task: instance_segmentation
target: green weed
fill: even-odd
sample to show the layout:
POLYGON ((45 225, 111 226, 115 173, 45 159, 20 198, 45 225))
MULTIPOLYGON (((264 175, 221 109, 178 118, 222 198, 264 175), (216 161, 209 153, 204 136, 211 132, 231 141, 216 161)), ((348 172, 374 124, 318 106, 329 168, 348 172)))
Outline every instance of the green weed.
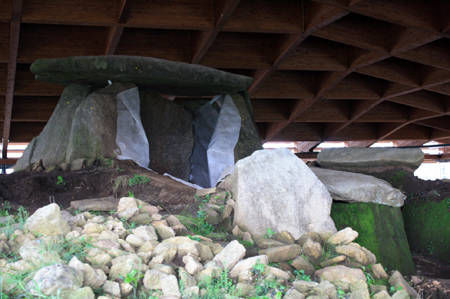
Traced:
POLYGON ((267 239, 273 238, 271 237, 276 233, 270 228, 268 228, 265 235, 263 236, 267 239))
POLYGON ((149 182, 150 182, 150 178, 148 176, 135 174, 132 178, 129 178, 128 182, 128 186, 130 187, 138 185, 145 184, 149 182))
POLYGON ((66 183, 63 177, 61 176, 57 176, 57 180, 56 185, 66 185, 66 183))
POLYGON ((229 278, 227 271, 223 271, 218 277, 209 277, 199 283, 199 288, 205 290, 205 296, 202 296, 202 298, 207 299, 215 299, 224 298, 228 296, 237 296, 238 292, 231 278, 229 278))
POLYGON ((304 270, 294 270, 294 274, 295 274, 297 280, 312 281, 310 275, 305 274, 304 270))

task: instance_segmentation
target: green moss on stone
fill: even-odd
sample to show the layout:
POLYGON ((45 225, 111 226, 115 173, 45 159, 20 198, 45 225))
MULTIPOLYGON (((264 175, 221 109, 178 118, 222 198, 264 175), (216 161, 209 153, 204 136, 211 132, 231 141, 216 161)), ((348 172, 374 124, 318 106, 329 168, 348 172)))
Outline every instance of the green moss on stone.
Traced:
POLYGON ((403 215, 405 222, 406 231, 412 250, 423 254, 433 256, 445 262, 450 261, 450 197, 440 201, 434 201, 418 200, 410 201, 403 207, 403 215))
POLYGON ((351 227, 359 233, 359 237, 355 241, 373 252, 376 256, 378 261, 390 270, 397 269, 404 274, 410 274, 414 273, 415 269, 405 231, 401 212, 399 208, 376 204, 368 203, 342 203, 334 202, 332 206, 331 216, 336 224, 337 229, 342 229, 346 227, 351 227))

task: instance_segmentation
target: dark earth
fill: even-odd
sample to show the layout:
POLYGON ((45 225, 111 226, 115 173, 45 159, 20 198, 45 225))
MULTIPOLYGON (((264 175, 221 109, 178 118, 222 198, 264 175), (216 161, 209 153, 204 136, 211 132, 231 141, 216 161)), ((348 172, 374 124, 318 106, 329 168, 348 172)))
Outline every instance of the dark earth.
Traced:
POLYGON ((7 201, 11 207, 16 208, 23 206, 31 213, 41 207, 53 202, 64 208, 68 208, 71 201, 76 200, 114 196, 118 198, 131 195, 171 212, 179 211, 190 205, 194 200, 195 190, 150 170, 143 169, 131 161, 123 161, 109 160, 105 165, 97 161, 90 167, 75 171, 69 171, 55 170, 48 173, 44 171, 39 172, 23 171, 0 177, 0 205, 7 201), (133 182, 133 177, 147 177, 149 182, 133 182))

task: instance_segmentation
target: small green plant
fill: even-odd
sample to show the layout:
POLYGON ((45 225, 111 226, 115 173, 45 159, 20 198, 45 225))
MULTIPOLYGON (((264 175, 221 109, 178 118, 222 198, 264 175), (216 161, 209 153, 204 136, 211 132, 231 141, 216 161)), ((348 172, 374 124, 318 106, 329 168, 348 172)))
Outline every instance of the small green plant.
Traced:
POLYGON ((137 298, 137 293, 139 282, 143 277, 144 275, 140 272, 135 269, 132 269, 131 271, 127 273, 125 277, 121 276, 120 278, 124 281, 123 282, 131 284, 133 287, 133 298, 137 298))
POLYGON ((265 269, 266 265, 259 262, 257 262, 253 267, 251 271, 254 276, 258 279, 260 278, 264 275, 265 271, 265 269))
POLYGON ((130 197, 135 198, 135 196, 133 192, 132 191, 128 191, 128 197, 130 197))
POLYGON ((90 239, 83 236, 77 240, 70 241, 66 240, 48 245, 45 249, 50 252, 53 251, 57 252, 65 262, 69 262, 73 256, 76 256, 80 261, 85 262, 85 258, 89 249, 94 247, 90 239))
POLYGON ((145 184, 149 182, 150 182, 150 178, 144 175, 141 175, 135 174, 133 177, 128 180, 128 186, 130 187, 138 185, 145 184))
POLYGON ((252 242, 247 240, 243 240, 239 238, 238 240, 240 244, 241 243, 244 247, 246 247, 247 249, 250 248, 254 247, 254 243, 252 242))
POLYGON ((57 180, 56 184, 59 185, 65 185, 66 183, 63 177, 61 176, 57 176, 57 180))
POLYGON ((202 239, 197 236, 188 235, 188 238, 195 241, 202 241, 200 240, 202 239))
POLYGON ((375 280, 371 274, 366 270, 366 267, 362 266, 362 269, 365 275, 367 282, 368 286, 370 287, 370 286, 375 284, 375 280))
POLYGON ((392 295, 398 291, 403 290, 403 287, 399 286, 398 287, 392 286, 390 286, 389 291, 390 294, 392 295))
POLYGON ((275 280, 270 280, 266 279, 261 282, 258 283, 255 288, 256 294, 258 296, 266 296, 263 298, 271 298, 269 297, 280 299, 282 298, 286 290, 285 286, 279 282, 275 280))
POLYGON ((206 217, 207 215, 206 211, 202 210, 198 210, 197 215, 198 220, 197 227, 197 234, 204 235, 208 235, 214 231, 214 226, 210 224, 206 221, 206 217))
POLYGON ((5 201, 2 204, 2 206, 0 210, 0 216, 3 217, 8 216, 10 215, 10 211, 12 208, 9 202, 5 201))
POLYGON ((226 295, 233 296, 237 296, 238 294, 236 287, 231 279, 228 275, 228 271, 224 270, 226 271, 222 271, 218 277, 209 277, 199 283, 200 290, 204 290, 205 295, 201 298, 210 299, 215 299, 224 298, 228 296, 226 295))
POLYGON ((107 167, 111 168, 113 165, 113 159, 111 158, 107 158, 101 157, 100 160, 101 160, 101 164, 107 167))
POLYGON ((125 218, 122 218, 120 219, 123 224, 124 228, 127 230, 131 230, 135 228, 136 228, 136 223, 132 221, 133 222, 127 222, 129 221, 125 218))
POLYGON ((337 287, 337 295, 339 299, 344 299, 346 297, 346 293, 345 292, 341 287, 337 287))
POLYGON ((265 235, 263 236, 268 239, 272 238, 272 236, 276 233, 270 228, 268 228, 265 235))
POLYGON ((304 270, 295 270, 294 273, 296 276, 296 278, 297 280, 312 281, 310 275, 305 274, 304 270))

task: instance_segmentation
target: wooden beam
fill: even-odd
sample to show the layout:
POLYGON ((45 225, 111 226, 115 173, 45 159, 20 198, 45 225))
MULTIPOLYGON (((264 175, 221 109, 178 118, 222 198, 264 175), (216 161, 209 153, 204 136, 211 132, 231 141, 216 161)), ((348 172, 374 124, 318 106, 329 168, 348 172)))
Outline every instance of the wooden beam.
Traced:
POLYGON ((446 116, 442 117, 424 120, 416 122, 416 123, 420 125, 429 127, 450 132, 450 116, 446 116))
POLYGON ((105 55, 113 55, 115 52, 119 44, 120 40, 121 37, 124 30, 124 25, 122 25, 126 23, 126 18, 127 0, 121 0, 118 13, 117 18, 116 17, 117 24, 113 25, 109 30, 107 41, 105 52, 105 55))
MULTIPOLYGON (((379 127, 379 136, 376 141, 377 142, 385 139, 392 135, 396 132, 405 127, 412 124, 416 125, 421 121, 432 119, 438 117, 444 116, 447 114, 436 114, 428 112, 422 111, 423 112, 418 115, 412 116, 410 120, 399 125, 390 123, 384 124, 383 125, 379 127)), ((450 135, 450 131, 446 132, 450 135)), ((441 131, 446 131, 444 130, 438 129, 441 131)))
POLYGON ((312 150, 314 148, 319 144, 317 141, 313 141, 309 142, 307 141, 303 141, 305 142, 296 142, 296 148, 297 152, 301 153, 304 152, 308 152, 312 150))
POLYGON ((113 55, 115 52, 117 48, 124 29, 122 25, 116 25, 112 27, 109 30, 106 47, 105 51, 105 55, 113 55))
POLYGON ((397 147, 412 146, 418 146, 422 145, 428 141, 427 139, 424 139, 420 140, 398 140, 394 141, 394 145, 397 147))
MULTIPOLYGON (((385 92, 385 95, 376 101, 361 101, 354 105, 352 114, 350 118, 346 123, 329 125, 325 128, 324 136, 325 140, 341 131, 353 123, 378 105, 387 100, 409 106, 427 110, 435 113, 425 115, 423 119, 426 119, 434 115, 434 117, 447 114, 448 110, 444 105, 446 97, 437 95, 423 90, 431 86, 436 82, 433 83, 428 85, 423 85, 420 87, 406 89, 402 88, 395 90, 389 90, 385 92)), ((398 129, 392 129, 392 133, 406 125, 422 119, 420 116, 396 127, 398 129)), ((445 84, 450 79, 450 75, 448 78, 442 78, 439 83, 445 84)), ((386 131, 384 137, 390 136, 389 131, 386 131)))
MULTIPOLYGON (((317 152, 303 152, 299 153, 294 154, 299 158, 306 160, 316 160, 319 153, 317 152)), ((450 154, 434 154, 436 155, 430 154, 425 154, 424 156, 425 160, 445 160, 450 159, 450 154)), ((404 141, 409 144, 412 141, 406 140, 403 140, 394 142, 402 142, 404 141)), ((421 145, 424 143, 420 140, 417 145, 421 145)), ((413 144, 418 142, 413 140, 413 144)))
POLYGON ((17 163, 18 159, 19 158, 1 158, 0 161, 0 165, 9 165, 7 166, 15 165, 17 163))
POLYGON ((441 95, 426 91, 420 91, 395 97, 389 98, 389 101, 429 111, 437 113, 445 113, 446 110, 445 105, 445 101, 448 101, 448 97, 442 96, 441 95))
POLYGON ((295 154, 296 156, 302 159, 311 160, 316 160, 317 158, 318 153, 316 152, 300 152, 295 154))
POLYGON ((12 16, 10 24, 9 54, 9 59, 8 63, 5 101, 4 110, 4 115, 2 145, 2 158, 7 159, 7 150, 10 137, 11 128, 12 110, 14 97, 14 93, 16 74, 18 52, 20 35, 21 18, 22 14, 23 0, 13 0, 13 5, 12 16))
POLYGON ((214 27, 209 30, 205 32, 201 32, 199 38, 197 45, 192 58, 191 63, 198 64, 202 59, 205 55, 213 43, 216 38, 218 34, 222 29, 227 20, 229 19, 239 4, 240 0, 226 0, 220 9, 219 7, 214 27))
POLYGON ((345 4, 338 0, 313 0, 318 2, 330 4, 340 8, 344 8, 354 13, 363 15, 391 23, 397 24, 406 27, 410 27, 428 31, 431 33, 439 33, 440 31, 438 20, 435 15, 435 6, 430 4, 425 1, 417 1, 399 0, 393 1, 389 0, 361 1, 355 5, 345 4))
POLYGON ((372 144, 374 140, 363 140, 359 141, 348 141, 344 143, 346 143, 348 147, 367 147, 372 144))
MULTIPOLYGON (((339 83, 350 74, 356 70, 367 68, 367 66, 384 59, 388 58, 392 54, 387 54, 384 52, 370 52, 368 55, 364 54, 356 58, 349 68, 344 72, 330 72, 323 78, 318 92, 313 99, 307 100, 299 100, 297 104, 294 108, 288 121, 270 125, 266 132, 267 132, 265 139, 269 140, 291 123, 293 119, 296 119, 299 115, 303 113, 317 101, 335 87, 339 83)), ((363 109, 355 118, 350 120, 350 123, 389 97, 391 97, 398 94, 392 93, 387 96, 387 95, 373 103, 369 103, 367 108, 363 109)), ((400 94, 407 92, 402 89, 399 93, 400 94)), ((401 51, 409 49, 409 47, 404 47, 401 51)), ((418 82, 415 87, 418 88, 419 84, 418 82)), ((395 69, 399 67, 394 65, 395 69)), ((343 127, 337 130, 345 128, 343 127)))
POLYGON ((278 69, 280 65, 304 40, 314 32, 319 29, 347 15, 348 11, 346 10, 320 4, 302 1, 303 5, 309 5, 307 6, 302 6, 302 9, 306 26, 302 31, 296 34, 292 34, 285 37, 280 46, 279 52, 270 68, 259 70, 255 74, 253 83, 248 90, 250 94, 254 94, 255 92, 260 86, 274 71, 278 69))

